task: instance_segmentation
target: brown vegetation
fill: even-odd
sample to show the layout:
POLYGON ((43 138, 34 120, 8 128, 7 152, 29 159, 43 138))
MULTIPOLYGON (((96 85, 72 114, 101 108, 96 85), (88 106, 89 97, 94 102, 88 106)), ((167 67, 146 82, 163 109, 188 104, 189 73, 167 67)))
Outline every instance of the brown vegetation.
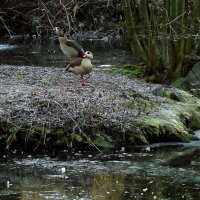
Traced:
POLYGON ((105 0, 98 1, 88 0, 75 1, 63 0, 54 0, 48 1, 44 0, 36 1, 11 1, 1 2, 0 29, 2 29, 5 34, 14 35, 23 34, 38 35, 36 36, 45 35, 51 33, 54 26, 58 26, 66 30, 68 35, 76 34, 82 31, 93 31, 104 32, 109 35, 118 34, 123 31, 123 11, 119 0, 115 1, 105 0))

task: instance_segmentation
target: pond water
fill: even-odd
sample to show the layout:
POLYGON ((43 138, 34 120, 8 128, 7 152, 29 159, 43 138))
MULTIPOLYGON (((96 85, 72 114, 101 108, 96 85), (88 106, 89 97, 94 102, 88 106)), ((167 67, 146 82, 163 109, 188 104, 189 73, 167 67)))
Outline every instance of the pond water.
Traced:
POLYGON ((47 200, 45 199, 74 200, 78 199, 85 200, 110 200, 149 199, 169 200, 180 199, 200 199, 200 173, 199 175, 200 161, 195 156, 191 157, 189 162, 182 165, 180 160, 178 167, 174 166, 168 166, 167 161, 171 155, 177 154, 183 151, 185 147, 178 145, 174 145, 157 149, 158 148, 144 147, 139 150, 125 151, 109 151, 100 153, 94 152, 86 152, 82 151, 74 152, 63 151, 45 154, 24 155, 20 152, 15 151, 14 153, 10 154, 1 155, 0 160, 0 200, 14 199, 27 200, 32 199, 47 200))
MULTIPOLYGON (((156 144, 141 147, 127 151, 121 150, 108 150, 100 152, 87 152, 83 151, 71 152, 64 150, 56 152, 35 154, 37 153, 26 154, 20 151, 15 151, 8 154, 0 153, 0 200, 14 200, 18 199, 23 200, 44 200, 48 199, 57 200, 125 200, 134 199, 138 200, 149 199, 169 200, 180 199, 200 199, 200 160, 198 154, 186 154, 187 160, 176 159, 177 161, 173 166, 168 163, 171 156, 178 156, 183 152, 200 146, 199 140, 198 142, 186 143, 156 144)), ((63 67, 66 60, 59 47, 57 39, 43 39, 41 40, 0 42, 0 63, 5 64, 63 67)), ((96 66, 122 66, 125 64, 133 63, 134 59, 127 47, 119 42, 114 44, 103 41, 88 41, 82 44, 84 48, 93 52, 95 56, 93 63, 96 66)))
MULTIPOLYGON (((58 38, 41 38, 43 39, 18 40, 20 39, 10 40, 0 40, 0 64, 21 65, 25 65, 44 66, 46 67, 50 66, 57 67, 63 67, 65 64, 67 59, 60 49, 59 45, 58 38)), ((121 39, 118 41, 112 42, 101 40, 88 40, 79 42, 84 49, 92 51, 94 55, 93 64, 95 66, 100 66, 104 67, 109 66, 116 66, 120 67, 124 65, 133 63, 134 59, 132 55, 128 44, 124 43, 121 39)))

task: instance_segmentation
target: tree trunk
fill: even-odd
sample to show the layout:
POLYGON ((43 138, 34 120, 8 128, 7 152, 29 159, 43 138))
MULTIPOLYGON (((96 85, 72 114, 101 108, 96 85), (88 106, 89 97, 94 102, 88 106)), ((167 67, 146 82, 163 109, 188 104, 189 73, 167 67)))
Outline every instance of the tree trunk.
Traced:
POLYGON ((141 0, 143 1, 135 0, 122 0, 122 4, 125 12, 125 17, 128 35, 133 52, 134 52, 134 56, 141 58, 141 53, 143 53, 143 60, 145 60, 148 67, 149 75, 158 74, 155 81, 160 82, 170 82, 179 77, 185 77, 191 69, 195 62, 199 61, 199 56, 196 54, 200 53, 200 37, 198 33, 200 18, 200 0, 165 0, 161 1, 151 0, 141 0), (138 13, 136 14, 136 7, 138 13), (138 37, 142 35, 142 37, 138 37))
POLYGON ((133 10, 135 9, 132 7, 136 5, 135 0, 133 0, 133 2, 129 0, 122 0, 123 8, 124 6, 125 19, 126 27, 128 27, 127 30, 128 35, 130 42, 131 48, 136 58, 137 55, 140 59, 144 59, 145 58, 144 51, 139 40, 138 36, 136 32, 136 28, 135 27, 136 23, 135 23, 132 11, 133 10))

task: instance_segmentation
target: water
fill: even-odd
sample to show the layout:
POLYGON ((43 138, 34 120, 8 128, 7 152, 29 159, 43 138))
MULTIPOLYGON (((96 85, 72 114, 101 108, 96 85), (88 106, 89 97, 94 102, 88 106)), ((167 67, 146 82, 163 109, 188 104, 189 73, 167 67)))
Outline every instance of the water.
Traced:
MULTIPOLYGON (((0 64, 21 65, 27 65, 42 66, 49 67, 47 66, 60 67, 64 67, 65 63, 66 63, 67 59, 60 49, 58 39, 56 38, 44 38, 40 39, 22 40, 23 41, 16 40, 12 40, 6 41, 4 40, 0 41, 0 64)), ((80 43, 85 50, 89 50, 93 52, 94 56, 93 65, 98 67, 100 66, 104 67, 109 66, 116 66, 120 67, 124 65, 133 63, 134 58, 129 49, 128 44, 124 44, 121 40, 113 42, 115 43, 102 40, 91 41, 90 39, 80 43)))
POLYGON ((87 152, 75 152, 71 153, 67 151, 63 151, 54 153, 35 155, 22 155, 21 152, 1 156, 0 161, 0 200, 13 199, 38 199, 43 200, 47 199, 72 200, 78 199, 85 200, 94 200, 98 199, 107 200, 112 199, 116 200, 143 199, 168 199, 172 200, 177 199, 200 199, 200 176, 199 172, 200 160, 192 157, 190 165, 179 167, 172 167, 166 164, 169 157, 179 152, 183 151, 183 147, 179 146, 158 149, 143 149, 136 151, 122 152, 124 151, 117 151, 101 153, 87 152))

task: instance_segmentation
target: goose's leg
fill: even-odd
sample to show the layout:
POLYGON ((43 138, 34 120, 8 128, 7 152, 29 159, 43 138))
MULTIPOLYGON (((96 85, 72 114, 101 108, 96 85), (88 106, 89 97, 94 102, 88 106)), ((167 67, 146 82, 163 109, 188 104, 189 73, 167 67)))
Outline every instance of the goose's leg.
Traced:
POLYGON ((82 77, 84 76, 81 76, 82 82, 82 86, 88 86, 89 84, 87 80, 82 77))

